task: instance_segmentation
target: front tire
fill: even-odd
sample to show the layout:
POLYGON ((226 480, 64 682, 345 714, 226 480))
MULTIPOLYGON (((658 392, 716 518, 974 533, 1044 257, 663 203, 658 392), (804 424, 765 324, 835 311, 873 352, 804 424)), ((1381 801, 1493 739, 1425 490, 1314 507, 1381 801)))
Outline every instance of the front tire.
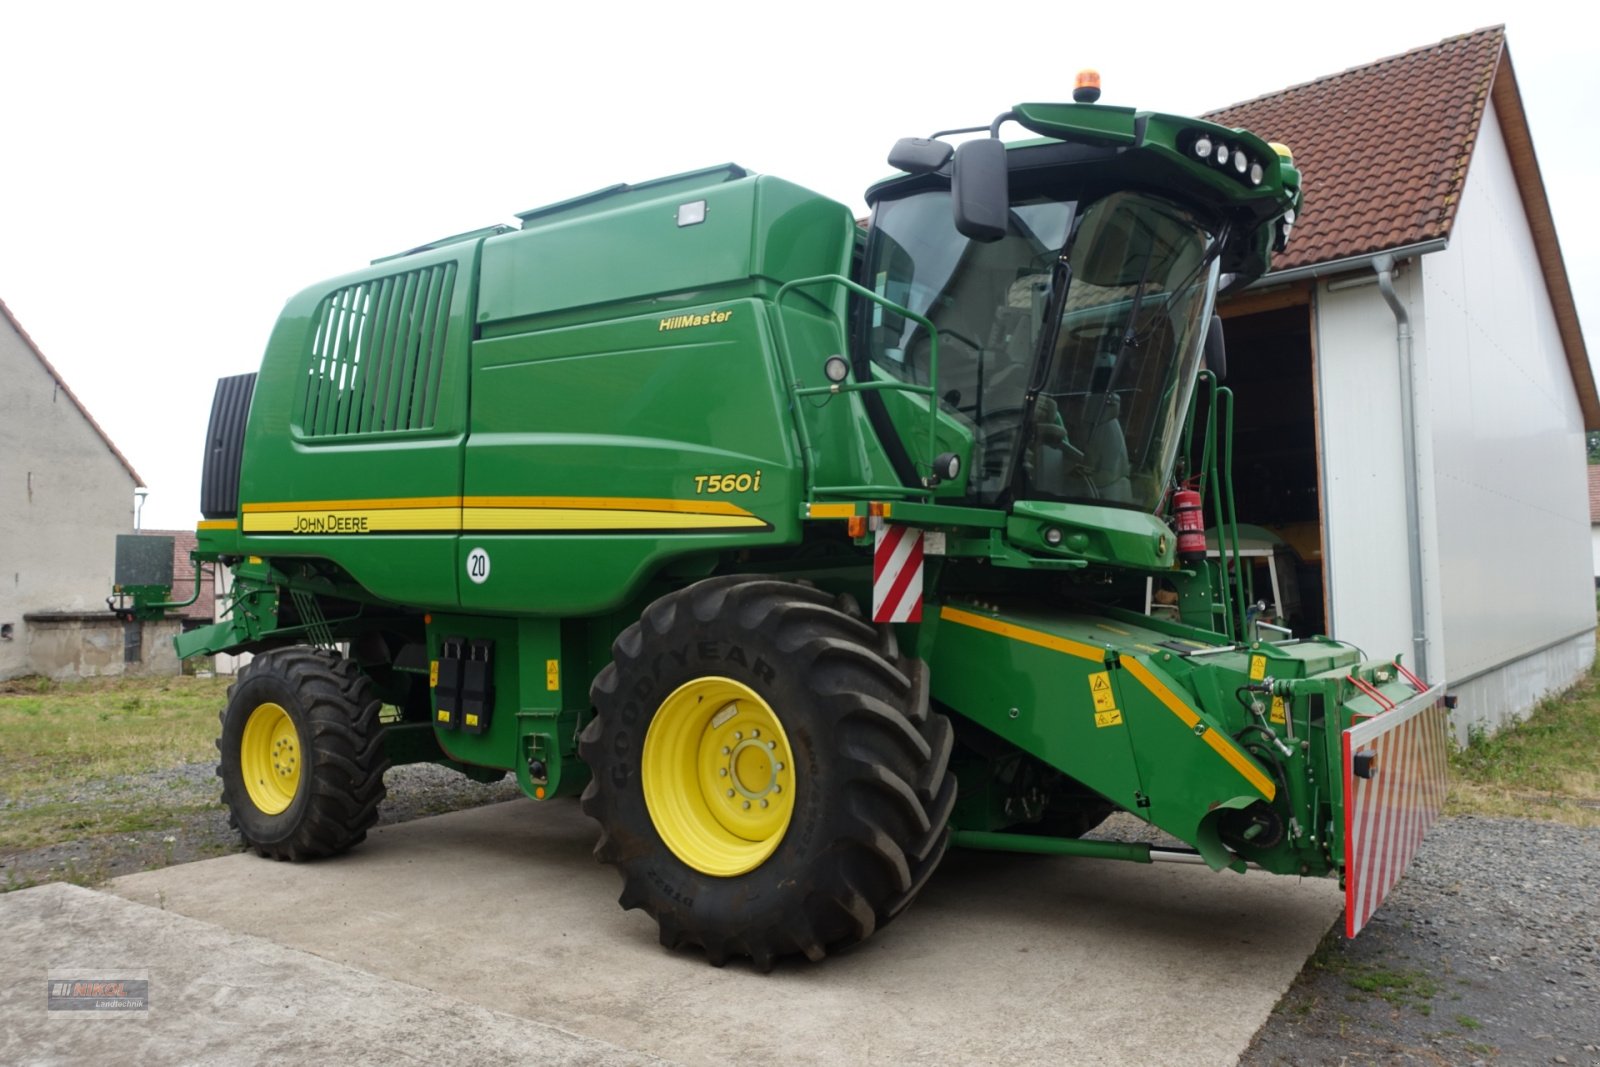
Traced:
POLYGON ((622 906, 641 908, 656 918, 664 946, 701 945, 712 964, 747 955, 764 971, 780 956, 800 952, 814 960, 863 940, 906 907, 925 883, 945 851, 956 784, 947 769, 954 734, 947 718, 929 710, 926 666, 899 653, 892 631, 867 624, 850 598, 834 598, 809 586, 759 577, 733 576, 705 580, 659 599, 614 642, 612 663, 599 673, 591 694, 598 715, 581 736, 580 752, 594 772, 582 808, 602 824, 596 857, 617 867, 623 879, 622 906))
POLYGON ((351 661, 326 650, 299 646, 260 653, 242 670, 222 713, 218 772, 223 784, 222 798, 247 847, 266 857, 297 861, 337 854, 361 842, 377 818, 377 810, 386 793, 382 778, 389 764, 384 752, 379 701, 372 683, 351 661))

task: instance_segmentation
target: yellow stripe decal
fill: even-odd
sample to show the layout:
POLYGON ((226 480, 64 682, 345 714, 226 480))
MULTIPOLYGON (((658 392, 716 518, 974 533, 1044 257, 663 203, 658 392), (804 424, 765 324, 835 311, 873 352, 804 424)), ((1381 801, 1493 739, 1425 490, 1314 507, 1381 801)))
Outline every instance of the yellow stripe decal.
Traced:
POLYGON ((811 519, 847 519, 856 516, 856 505, 849 503, 812 503, 807 505, 807 517, 811 519))
POLYGON ((472 531, 618 530, 702 530, 767 529, 767 521, 727 501, 658 498, 489 496, 253 503, 244 505, 243 530, 248 533, 345 534, 472 531))
POLYGON ((1105 650, 1054 635, 945 606, 940 611, 940 619, 1095 662, 1104 662, 1105 650))
POLYGON ((468 508, 464 511, 463 528, 476 531, 525 530, 713 530, 765 528, 768 524, 758 517, 747 513, 740 515, 601 508, 468 508))
POLYGON ((238 527, 238 519, 221 519, 219 520, 203 520, 197 523, 197 530, 236 530, 238 527))
MULTIPOLYGON (((1256 767, 1252 761, 1216 729, 1207 728, 1201 737, 1270 802, 1275 796, 1275 784, 1256 767)), ((1184 723, 1191 730, 1200 720, 1191 708, 1137 660, 1124 659, 1121 664, 1154 696, 1184 723)))
POLYGON ((710 499, 688 500, 665 498, 625 498, 569 496, 466 496, 460 501, 467 508, 572 509, 670 512, 747 517, 753 517, 749 512, 727 501, 710 499))
POLYGON ((312 512, 365 511, 381 509, 456 508, 461 506, 462 498, 455 496, 433 497, 306 501, 300 502, 269 502, 247 503, 242 506, 245 514, 268 512, 312 512))
POLYGON ((243 530, 249 533, 341 534, 394 533, 418 531, 458 531, 461 527, 461 512, 457 507, 425 508, 336 509, 293 511, 270 511, 246 513, 243 530))

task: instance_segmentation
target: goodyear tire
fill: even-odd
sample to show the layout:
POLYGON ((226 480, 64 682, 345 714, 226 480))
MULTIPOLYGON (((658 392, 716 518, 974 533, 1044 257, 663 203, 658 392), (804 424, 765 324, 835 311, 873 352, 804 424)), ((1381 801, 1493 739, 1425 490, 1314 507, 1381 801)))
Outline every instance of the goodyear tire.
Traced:
POLYGON ((603 829, 594 855, 620 870, 623 908, 641 908, 656 919, 664 946, 701 946, 714 965, 746 955, 763 971, 781 956, 801 952, 814 961, 868 937, 911 903, 947 847, 956 783, 947 768, 954 735, 949 720, 929 710, 926 667, 898 653, 892 631, 867 624, 850 598, 834 598, 808 586, 760 577, 732 576, 706 580, 655 601, 613 645, 613 662, 600 672, 591 690, 598 717, 582 733, 580 751, 594 773, 581 804, 603 829))
POLYGON ((352 662, 329 651, 299 646, 260 653, 242 670, 221 716, 219 775, 223 784, 223 800, 246 845, 265 857, 298 861, 337 854, 362 841, 377 817, 377 807, 386 795, 382 777, 388 766, 379 719, 380 704, 371 681, 352 662))

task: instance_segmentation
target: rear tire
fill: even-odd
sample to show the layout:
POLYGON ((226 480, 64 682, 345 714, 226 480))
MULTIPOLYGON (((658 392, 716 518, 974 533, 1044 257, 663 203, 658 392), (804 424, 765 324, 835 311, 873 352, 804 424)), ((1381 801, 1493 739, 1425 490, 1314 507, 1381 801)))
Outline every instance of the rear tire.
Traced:
POLYGON ((333 855, 360 843, 377 819, 377 808, 386 795, 382 777, 388 766, 379 719, 380 704, 372 683, 353 662, 327 650, 298 646, 260 653, 241 672, 222 714, 218 772, 223 784, 222 799, 247 847, 266 857, 295 861, 333 855))
POLYGON ((661 598, 619 636, 590 693, 598 714, 581 736, 580 751, 594 773, 581 805, 603 828, 594 854, 623 875, 622 907, 643 909, 656 919, 664 946, 700 946, 719 967, 731 956, 747 956, 764 971, 780 956, 802 952, 813 961, 865 939, 909 905, 944 855, 956 782, 947 769, 954 734, 948 719, 929 710, 926 666, 899 653, 892 630, 865 623, 853 601, 790 582, 747 576, 712 578, 661 598))

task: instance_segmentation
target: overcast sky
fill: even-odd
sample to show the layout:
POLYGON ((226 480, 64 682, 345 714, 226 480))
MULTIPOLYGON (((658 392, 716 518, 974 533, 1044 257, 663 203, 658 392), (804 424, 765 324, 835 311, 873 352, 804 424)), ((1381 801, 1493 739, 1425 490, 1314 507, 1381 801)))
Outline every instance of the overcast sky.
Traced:
POLYGON ((1205 111, 1491 24, 1504 23, 1589 347, 1600 353, 1600 232, 1584 194, 1600 175, 1600 48, 1596 7, 1537 3, 1141 4, 606 3, 536 4, 149 3, 0 3, 0 295, 149 484, 145 527, 189 527, 197 517, 199 466, 215 378, 254 369, 280 307, 296 290, 373 258, 616 182, 633 182, 729 160, 787 178, 858 208, 895 138, 981 122, 1022 100, 1069 99, 1075 70, 1098 67, 1108 103, 1181 113, 1205 111))

